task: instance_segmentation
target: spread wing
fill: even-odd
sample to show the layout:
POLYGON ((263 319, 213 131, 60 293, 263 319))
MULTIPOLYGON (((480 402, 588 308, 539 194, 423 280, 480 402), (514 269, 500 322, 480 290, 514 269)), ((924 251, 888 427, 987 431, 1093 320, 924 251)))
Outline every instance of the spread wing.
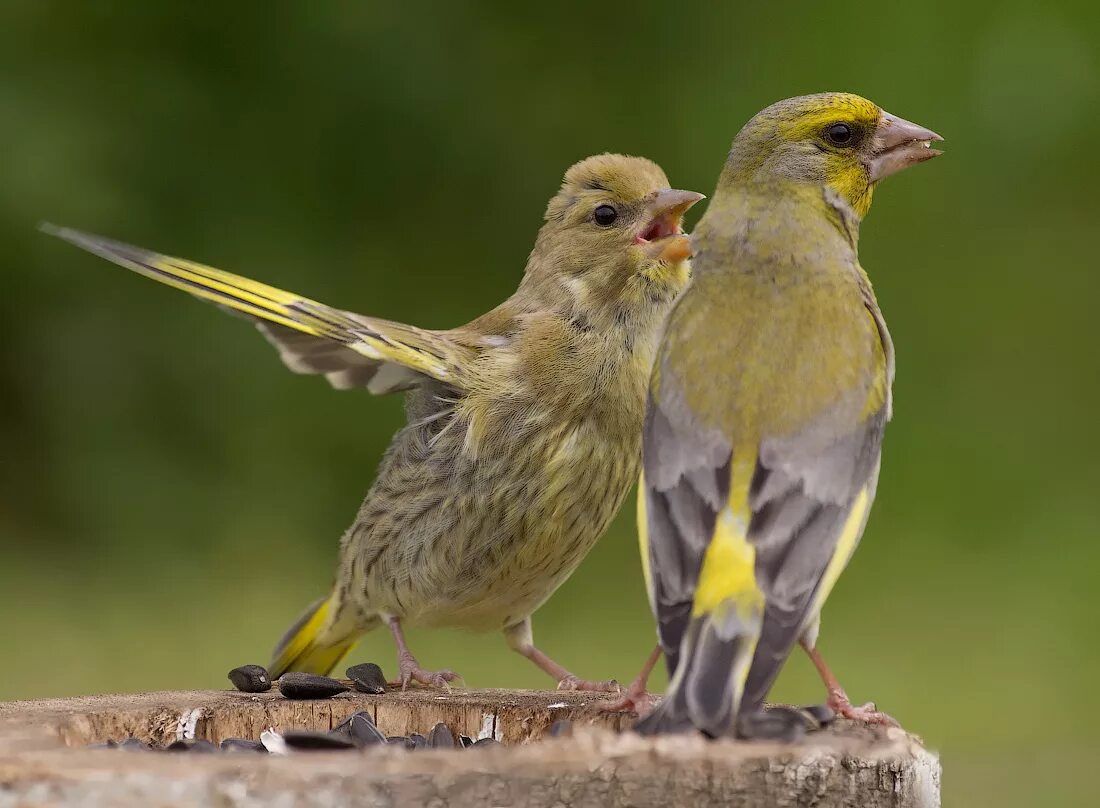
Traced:
POLYGON ((461 359, 470 349, 448 338, 447 334, 342 311, 291 293, 217 269, 71 229, 44 226, 48 232, 119 265, 237 313, 253 321, 266 338, 276 347, 284 363, 294 372, 323 375, 338 389, 364 387, 374 394, 406 390, 429 378, 462 387, 461 359))

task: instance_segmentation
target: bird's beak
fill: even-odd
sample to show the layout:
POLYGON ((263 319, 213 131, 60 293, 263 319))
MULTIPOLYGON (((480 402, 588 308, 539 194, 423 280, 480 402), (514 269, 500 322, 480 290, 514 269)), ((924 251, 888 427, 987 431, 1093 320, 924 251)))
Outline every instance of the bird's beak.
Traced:
POLYGON ((635 237, 635 242, 640 245, 651 258, 671 262, 679 262, 689 257, 691 253, 689 237, 683 233, 682 219, 687 210, 706 196, 692 191, 672 189, 663 189, 653 194, 647 206, 641 230, 635 237))
POLYGON ((913 165, 933 158, 943 153, 939 150, 931 148, 931 143, 943 141, 942 137, 930 130, 890 114, 883 111, 879 120, 874 139, 874 151, 868 163, 870 181, 873 183, 913 165))

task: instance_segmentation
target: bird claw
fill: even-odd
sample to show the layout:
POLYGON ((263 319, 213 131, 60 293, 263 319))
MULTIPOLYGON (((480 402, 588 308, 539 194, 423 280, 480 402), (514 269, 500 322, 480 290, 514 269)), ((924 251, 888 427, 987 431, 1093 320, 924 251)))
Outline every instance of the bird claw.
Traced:
POLYGON ((616 680, 612 679, 604 681, 596 681, 579 678, 572 674, 568 674, 559 681, 557 690, 607 692, 618 693, 623 690, 616 680))
POLYGON ((845 691, 839 690, 830 692, 827 704, 838 716, 861 723, 894 727, 900 727, 899 722, 888 714, 878 711, 875 702, 869 702, 859 707, 852 705, 845 691))
POLYGON ((414 658, 403 656, 399 661, 400 680, 402 692, 406 690, 410 682, 414 682, 431 687, 446 690, 450 689, 450 682, 462 678, 459 674, 449 669, 444 669, 437 671, 429 671, 422 669, 414 658))
POLYGON ((651 695, 643 688, 639 690, 631 688, 622 693, 618 699, 605 701, 597 705, 598 709, 603 712, 614 713, 634 713, 640 716, 648 714, 653 708, 651 695))

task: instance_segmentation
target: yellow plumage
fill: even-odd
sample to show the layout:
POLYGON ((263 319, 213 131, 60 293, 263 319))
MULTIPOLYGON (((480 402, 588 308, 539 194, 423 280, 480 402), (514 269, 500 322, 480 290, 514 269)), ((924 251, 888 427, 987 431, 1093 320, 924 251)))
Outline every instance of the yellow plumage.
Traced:
POLYGON ((786 100, 758 113, 735 138, 711 205, 693 235, 696 279, 670 315, 653 373, 644 437, 644 473, 638 509, 648 588, 671 678, 666 700, 638 726, 648 733, 696 728, 710 735, 790 737, 802 730, 802 719, 758 712, 780 668, 796 641, 804 643, 830 688, 829 704, 847 716, 887 721, 881 713, 853 708, 815 649, 820 610, 859 542, 875 491, 883 430, 890 415, 894 349, 869 281, 856 256, 859 222, 869 207, 877 180, 936 154, 927 144, 939 136, 884 112, 864 98, 834 93, 786 100))

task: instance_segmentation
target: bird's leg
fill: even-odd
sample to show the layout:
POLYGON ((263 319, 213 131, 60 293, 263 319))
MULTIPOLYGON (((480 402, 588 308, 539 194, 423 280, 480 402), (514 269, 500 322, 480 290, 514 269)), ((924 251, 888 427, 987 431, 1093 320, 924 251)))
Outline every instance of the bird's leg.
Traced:
POLYGON ((844 690, 815 646, 810 646, 804 639, 800 639, 800 643, 812 661, 828 692, 827 706, 838 715, 848 719, 870 724, 881 724, 891 726, 900 726, 896 720, 887 714, 877 710, 874 702, 869 702, 859 707, 853 706, 844 690))
POLYGON ((511 648, 527 658, 558 682, 558 690, 577 690, 611 692, 618 692, 622 689, 615 680, 595 681, 579 678, 534 646, 530 618, 524 620, 504 629, 505 638, 511 648))
POLYGON ((400 677, 402 690, 406 689, 410 680, 422 684, 447 689, 450 681, 461 678, 460 675, 449 669, 445 669, 438 671, 427 671, 421 668, 417 660, 408 647, 401 627, 399 618, 390 616, 385 619, 390 629, 397 647, 400 677))
POLYGON ((652 701, 647 689, 647 682, 662 653, 661 645, 657 645, 647 659, 638 675, 631 683, 623 694, 617 699, 602 703, 600 709, 607 712, 634 712, 640 715, 644 715, 652 710, 652 701))

